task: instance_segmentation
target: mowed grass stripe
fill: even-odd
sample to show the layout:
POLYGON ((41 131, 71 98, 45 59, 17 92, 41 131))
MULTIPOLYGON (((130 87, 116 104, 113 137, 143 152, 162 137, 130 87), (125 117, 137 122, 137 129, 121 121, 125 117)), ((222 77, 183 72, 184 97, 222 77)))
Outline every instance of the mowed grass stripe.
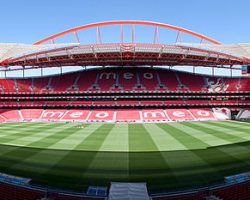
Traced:
MULTIPOLYGON (((200 141, 173 127, 169 126, 169 124, 144 124, 144 125, 151 135, 158 148, 161 147, 157 144, 161 143, 166 146, 173 147, 166 152, 164 152, 162 148, 160 153, 162 158, 163 158, 169 169, 169 180, 174 175, 174 180, 179 182, 180 185, 184 180, 190 180, 190 176, 197 175, 192 179, 192 184, 202 182, 206 182, 206 178, 201 175, 203 174, 197 172, 192 169, 191 170, 187 168, 185 172, 189 173, 180 173, 178 169, 177 162, 181 163, 181 168, 184 169, 183 163, 183 159, 186 160, 189 165, 190 161, 194 162, 194 167, 196 164, 198 168, 200 166, 209 165, 194 153, 187 149, 194 148, 203 148, 208 146, 200 141), (186 150, 180 152, 185 152, 186 156, 184 159, 179 153, 175 153, 175 150, 186 150), (153 136, 158 134, 159 132, 164 135, 171 139, 170 140, 163 137, 159 137, 157 138, 153 136), (186 142, 190 143, 190 145, 186 145, 186 142), (169 153, 169 150, 174 151, 171 153, 169 153), (201 147, 200 144, 204 144, 201 147), (172 139, 174 137, 174 142, 172 139), (199 146, 196 145, 199 143, 199 146), (192 145, 192 141, 194 142, 192 145)), ((216 170, 212 169, 211 170, 212 173, 216 173, 216 170)))
POLYGON ((145 128, 143 124, 129 124, 129 152, 130 150, 129 157, 129 181, 133 182, 136 181, 141 181, 146 182, 148 181, 153 182, 157 181, 159 185, 164 185, 167 180, 168 184, 173 186, 179 181, 175 174, 169 166, 167 162, 163 156, 162 157, 162 152, 158 149, 157 145, 149 131, 145 128))
POLYGON ((214 130, 214 132, 219 133, 223 133, 227 135, 233 142, 239 142, 248 141, 250 139, 250 135, 249 133, 244 131, 232 130, 233 129, 229 127, 227 128, 222 127, 211 124, 207 124, 207 123, 202 122, 198 124, 205 129, 209 130, 214 130))
POLYGON ((220 121, 221 124, 228 125, 236 127, 239 127, 245 129, 249 129, 250 127, 250 123, 248 122, 244 122, 238 123, 238 121, 226 120, 224 121, 220 121))
POLYGON ((153 140, 156 145, 158 149, 158 150, 162 151, 177 150, 186 150, 187 148, 187 147, 183 145, 183 143, 179 141, 176 137, 176 135, 171 134, 171 131, 166 129, 161 128, 166 125, 164 124, 161 125, 157 124, 146 124, 148 123, 144 124, 143 125, 153 140))
MULTIPOLYGON (((58 162, 70 152, 66 151, 60 151, 59 155, 55 156, 56 157, 51 157, 52 154, 53 156, 53 151, 49 150, 51 145, 55 145, 54 144, 59 142, 64 139, 65 134, 68 135, 68 136, 72 135, 81 130, 82 129, 75 129, 71 126, 66 129, 62 129, 61 132, 66 133, 64 134, 57 133, 59 132, 55 132, 53 133, 57 135, 57 137, 51 137, 54 135, 51 135, 41 140, 47 140, 51 142, 42 143, 38 141, 35 142, 30 144, 29 146, 37 146, 37 142, 42 146, 47 149, 41 149, 37 151, 31 156, 24 159, 23 161, 16 164, 11 167, 13 169, 23 170, 25 169, 26 170, 34 168, 41 174, 45 172, 54 165, 58 162), (48 162, 43 162, 40 164, 35 164, 34 166, 34 163, 40 163, 42 158, 46 158, 47 157, 51 158, 46 161, 48 162), (50 155, 48 155, 48 152, 50 152, 50 155), (43 167, 45 163, 46 167, 43 167), (71 130, 70 133, 67 131, 71 130)), ((86 124, 85 127, 89 127, 89 124, 86 124)), ((74 124, 70 124, 74 126, 76 125, 74 124)), ((75 140, 78 141, 80 140, 75 140)))
MULTIPOLYGON (((68 176, 70 182, 71 181, 82 180, 82 176, 87 173, 91 173, 87 171, 94 169, 90 168, 91 164, 95 162, 96 156, 100 147, 114 126, 114 124, 104 124, 100 126, 100 127, 87 137, 79 144, 75 148, 75 150, 85 148, 91 151, 82 153, 79 151, 68 151, 64 156, 57 158, 57 162, 45 172, 44 171, 43 176, 56 177, 64 176, 68 176)), ((108 163, 110 161, 103 158, 100 164, 100 160, 98 158, 98 163, 97 168, 98 166, 100 175, 102 174, 101 170, 105 170, 105 166, 104 163, 108 163)), ((107 168, 108 170, 111 164, 108 164, 107 168)))
MULTIPOLYGON (((28 140, 25 145, 28 147, 34 147, 32 146, 39 148, 37 151, 33 152, 33 154, 27 154, 26 157, 22 157, 22 160, 21 160, 10 167, 13 169, 24 170, 28 170, 28 168, 38 169, 37 170, 38 172, 45 168, 42 167, 42 165, 34 165, 34 163, 38 163, 43 162, 43 161, 39 159, 45 150, 46 153, 46 149, 43 149, 53 144, 57 141, 63 139, 64 134, 60 135, 62 136, 57 136, 56 138, 52 137, 59 133, 58 131, 54 132, 53 129, 48 129, 50 130, 49 133, 45 134, 44 135, 43 137, 38 140, 28 140), (40 141, 43 141, 46 140, 46 143, 40 141), (38 158, 37 160, 35 159, 38 158)), ((61 132, 68 134, 67 130, 72 130, 72 125, 66 129, 64 129, 64 125, 61 129, 61 132)), ((13 154, 15 154, 15 152, 10 152, 13 154)), ((49 163, 52 164, 53 164, 53 162, 49 163)), ((54 157, 54 161, 56 160, 54 157)))
MULTIPOLYGON (((13 133, 8 133, 7 135, 0 137, 0 142, 1 144, 5 144, 18 145, 16 144, 11 142, 18 139, 22 139, 24 137, 40 133, 42 133, 47 130, 49 130, 54 126, 51 124, 43 124, 45 125, 41 128, 37 129, 36 127, 30 126, 29 127, 24 129, 20 128, 13 133)), ((58 126, 60 126, 59 124, 58 126)))
MULTIPOLYGON (((225 176, 233 175, 239 172, 244 172, 249 170, 249 164, 236 157, 232 154, 229 152, 222 150, 225 148, 227 148, 227 146, 223 146, 219 147, 214 147, 210 148, 207 150, 196 150, 196 154, 209 164, 211 166, 217 170, 221 175, 221 178, 225 176)), ((228 147, 234 149, 234 145, 229 145, 228 147)), ((217 179, 213 179, 214 182, 217 179)))
MULTIPOLYGON (((57 142, 49 147, 51 149, 57 149, 72 150, 76 148, 82 141, 98 129, 101 125, 100 123, 95 123, 97 124, 91 123, 93 124, 84 124, 79 126, 83 126, 85 128, 81 128, 73 127, 77 131, 73 133, 68 135, 61 140, 57 142)), ((85 148, 81 149, 84 150, 84 149, 85 148)))
POLYGON ((203 149, 208 147, 209 145, 201 140, 199 136, 197 139, 197 135, 193 135, 192 133, 193 132, 183 128, 179 128, 179 126, 176 126, 176 123, 169 123, 165 124, 156 124, 167 133, 173 136, 174 137, 188 149, 203 149))
POLYGON ((211 164, 208 163, 201 157, 195 152, 199 150, 186 150, 184 151, 180 151, 162 152, 162 155, 176 177, 178 177, 179 182, 176 184, 182 185, 183 182, 188 183, 189 187, 193 187, 195 185, 204 184, 206 185, 210 183, 214 178, 219 179, 221 178, 221 174, 215 169, 217 168, 209 165, 211 164))
MULTIPOLYGON (((13 126, 8 126, 0 127, 0 137, 4 137, 2 136, 14 134, 20 132, 20 130, 24 130, 34 128, 33 123, 32 125, 27 123, 28 124, 24 123, 19 123, 22 125, 11 127, 13 126)), ((49 124, 43 124, 43 126, 47 125, 49 124)), ((36 128, 36 125, 35 126, 36 128)))
POLYGON ((115 181, 128 181, 129 179, 129 152, 125 152, 125 151, 121 152, 101 151, 96 153, 94 156, 94 159, 90 162, 89 163, 87 170, 86 169, 82 175, 81 173, 81 178, 86 180, 87 179, 91 181, 92 183, 96 182, 100 182, 101 184, 105 184, 110 183, 110 180, 115 181))
POLYGON ((123 152, 127 152, 129 151, 128 136, 128 124, 124 123, 125 124, 116 124, 110 132, 106 139, 104 141, 102 145, 99 150, 102 151, 114 151, 123 152))
POLYGON ((188 135, 190 135, 207 144, 207 147, 211 146, 215 146, 229 144, 230 142, 221 138, 218 137, 214 135, 212 135, 204 131, 202 130, 204 129, 198 129, 195 127, 194 127, 192 122, 182 122, 180 123, 171 123, 170 125, 174 126, 175 128, 180 130, 181 131, 182 131, 188 135))
POLYGON ((234 120, 226 120, 222 122, 225 123, 229 123, 229 124, 233 122, 236 126, 236 124, 243 126, 249 126, 249 122, 238 121, 234 120))
MULTIPOLYGON (((229 129, 227 132, 222 131, 218 131, 217 129, 210 127, 212 126, 202 125, 202 122, 196 123, 198 122, 193 122, 195 123, 181 123, 187 127, 194 128, 192 129, 197 130, 206 133, 212 137, 216 138, 212 141, 212 142, 211 146, 215 146, 229 144, 237 142, 245 141, 245 139, 243 139, 240 137, 233 135, 229 129)), ((205 138, 204 137, 204 141, 208 142, 209 141, 205 138)))
POLYGON ((22 156, 20 160, 18 160, 11 165, 9 169, 19 171, 24 171, 28 174, 30 172, 34 171, 36 172, 36 176, 40 176, 50 168, 56 163, 63 157, 69 153, 66 151, 50 151, 50 149, 26 148, 32 151, 23 156, 22 156))
POLYGON ((235 144, 234 143, 233 148, 227 146, 217 147, 221 150, 219 151, 222 151, 228 154, 229 155, 233 156, 233 157, 238 159, 242 161, 243 162, 248 163, 246 164, 250 165, 250 155, 249 146, 243 146, 239 144, 235 144))
POLYGON ((115 125, 113 124, 102 124, 101 126, 92 133, 88 135, 85 139, 74 148, 74 150, 80 150, 84 149, 90 151, 98 151, 101 147, 106 138, 115 125))
POLYGON ((63 125, 60 125, 60 129, 57 129, 54 127, 49 126, 47 127, 38 128, 34 130, 32 130, 33 134, 32 134, 25 136, 17 138, 6 143, 4 144, 7 144, 19 146, 26 146, 42 148, 44 146, 41 146, 42 143, 38 142, 50 136, 55 134, 56 133, 60 130, 61 131, 67 126, 63 125))
MULTIPOLYGON (((188 180, 192 179, 190 186, 193 184, 198 184, 200 181, 206 184, 210 183, 211 179, 217 178, 217 179, 221 178, 221 174, 218 172, 214 166, 212 166, 198 154, 196 149, 205 149, 210 146, 214 144, 213 140, 215 139, 218 140, 218 138, 212 137, 212 138, 207 134, 201 131, 198 131, 194 129, 184 126, 183 123, 170 123, 166 124, 157 124, 158 127, 159 125, 162 129, 171 134, 178 140, 183 143, 186 148, 191 150, 170 153, 170 152, 163 153, 164 157, 168 164, 173 170, 173 171, 180 180, 188 182, 188 180), (204 171, 212 176, 210 178, 204 175, 204 171), (190 167, 190 163, 193 163, 191 169, 190 167), (203 137, 207 138, 203 141, 203 137), (179 172, 181 168, 183 171, 179 172), (208 139, 210 142, 207 143, 208 139)), ((187 122, 188 124, 191 122, 187 122)), ((220 143, 221 142, 219 138, 220 143)))
POLYGON ((150 135, 142 124, 128 124, 129 138, 129 150, 130 152, 139 151, 158 151, 158 149, 156 145, 152 139, 150 135))
MULTIPOLYGON (((0 156, 1 156, 8 153, 13 154, 17 153, 16 152, 18 153, 20 148, 18 146, 12 145, 11 146, 7 145, 0 145, 1 150, 0 151, 0 156)), ((50 125, 47 123, 43 123, 43 127, 46 127, 50 125)), ((31 133, 33 132, 32 129, 27 130, 25 131, 30 131, 31 133)), ((40 123, 34 123, 37 124, 42 124, 40 123)), ((3 160, 2 160, 3 162, 5 161, 3 160)), ((33 123, 32 124, 33 126, 33 123)))
POLYGON ((49 126, 54 129, 62 127, 61 126, 61 124, 45 123, 34 124, 32 123, 28 124, 24 123, 23 126, 15 127, 7 127, 0 129, 0 138, 6 136, 6 135, 10 135, 18 133, 23 134, 25 136, 30 134, 31 135, 32 135, 32 131, 33 133, 35 129, 39 129, 37 130, 44 128, 45 126, 49 126))
POLYGON ((31 138, 30 141, 34 141, 30 143, 26 145, 29 147, 35 147, 44 148, 48 148, 52 145, 53 145, 58 142, 62 140, 66 137, 73 134, 78 131, 80 130, 78 129, 74 129, 74 124, 68 124, 66 125, 61 127, 61 129, 57 129, 55 130, 51 129, 45 134, 44 132, 44 135, 38 135, 42 137, 36 138, 31 138))
MULTIPOLYGON (((28 126, 31 124, 29 123, 24 123, 26 122, 20 123, 15 123, 17 122, 13 123, 0 123, 0 129, 6 129, 15 128, 22 127, 27 125, 28 126)), ((41 122, 32 122, 33 125, 33 123, 36 124, 41 124, 41 122)))
MULTIPOLYGON (((206 124, 210 124, 216 126, 229 129, 235 131, 237 131, 238 133, 238 131, 246 133, 250 135, 250 123, 248 126, 238 125, 234 126, 236 125, 232 122, 233 123, 226 123, 226 124, 222 122, 219 123, 215 121, 210 121, 212 122, 206 122, 206 124)), ((205 123, 204 121, 203 123, 205 123)))

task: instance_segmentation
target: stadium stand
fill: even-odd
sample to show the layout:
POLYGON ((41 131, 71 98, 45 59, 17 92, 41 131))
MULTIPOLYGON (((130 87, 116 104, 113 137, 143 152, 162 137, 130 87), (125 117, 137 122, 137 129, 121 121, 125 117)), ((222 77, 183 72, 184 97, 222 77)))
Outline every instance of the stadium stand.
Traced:
MULTIPOLYGON (((210 110, 215 107, 232 109, 236 111, 239 107, 246 108, 250 107, 250 91, 248 78, 229 78, 211 77, 182 72, 173 71, 157 68, 123 67, 125 68, 103 68, 52 76, 36 78, 14 79, 0 79, 0 92, 2 93, 0 99, 0 108, 10 110, 10 113, 6 112, 1 116, 1 121, 11 120, 16 121, 23 120, 14 110, 27 109, 23 114, 25 120, 36 120, 39 118, 31 111, 32 116, 28 116, 28 109, 46 109, 45 114, 40 117, 41 120, 69 120, 63 115, 58 119, 58 113, 53 116, 46 117, 46 113, 50 110, 61 109, 86 109, 87 113, 90 109, 96 112, 95 109, 107 109, 110 113, 112 109, 115 115, 112 121, 131 121, 152 120, 155 119, 144 119, 141 115, 141 110, 146 109, 167 109, 167 114, 169 118, 162 120, 189 120, 214 119, 212 115, 204 116, 198 116, 190 110, 186 111, 187 108, 196 109, 203 109, 210 110), (128 109, 130 113, 127 120, 119 112, 123 109, 128 109), (118 110, 118 118, 115 117, 118 110), (175 112, 170 111, 175 108, 175 112), (140 111, 138 116, 138 108, 140 111)), ((89 120, 99 120, 91 114, 89 120)), ((80 120, 87 117, 84 115, 80 120)))
MULTIPOLYGON (((213 108, 214 112, 207 108, 202 108, 196 109, 192 108, 188 109, 171 109, 149 108, 137 109, 129 108, 131 109, 125 108, 114 109, 108 108, 104 109, 99 108, 93 109, 46 109, 36 109, 32 108, 34 109, 6 110, 4 109, 0 110, 0 120, 5 121, 65 121, 96 121, 131 122, 135 121, 139 122, 146 121, 175 121, 198 120, 210 120, 225 119, 229 119, 229 117, 221 116, 223 111, 218 111, 218 108, 213 108), (215 111, 221 115, 214 115, 215 111)), ((228 113, 231 110, 224 108, 228 113)))
MULTIPOLYGON (((246 181, 240 183, 225 185, 218 186, 211 188, 197 190, 186 192, 154 195, 150 197, 153 200, 198 200, 211 199, 215 200, 215 199, 219 200, 223 199, 224 200, 250 200, 250 181, 246 181)), ((5 182, 0 182, 0 200, 8 200, 12 199, 19 200, 35 200, 39 199, 62 200, 103 200, 107 197, 97 196, 87 196, 83 194, 75 193, 77 194, 71 193, 62 193, 59 191, 48 191, 44 188, 35 188, 28 186, 17 185, 5 182)))
POLYGON ((158 195, 152 197, 153 200, 205 200, 203 199, 210 200, 249 200, 250 198, 250 182, 246 181, 241 183, 219 186, 211 188, 203 189, 195 191, 184 192, 182 193, 176 194, 160 195, 156 196, 158 195))
POLYGON ((106 199, 103 197, 99 197, 79 195, 70 194, 62 193, 50 192, 48 193, 45 189, 36 189, 29 187, 19 186, 7 183, 1 182, 0 183, 0 199, 3 200, 102 200, 106 199))
POLYGON ((246 200, 250 199, 250 185, 249 181, 247 182, 245 182, 232 185, 225 187, 219 188, 212 191, 212 193, 222 199, 229 200, 246 200))
POLYGON ((33 200, 38 199, 43 197, 45 193, 40 191, 32 190, 27 188, 15 186, 11 184, 4 183, 0 183, 0 199, 3 200, 8 200, 12 199, 19 200, 33 200))
MULTIPOLYGON (((0 122, 19 121, 64 121, 111 122, 164 122, 198 120, 226 120, 231 118, 231 111, 236 111, 242 108, 236 119, 249 119, 250 95, 249 78, 229 78, 213 77, 181 72, 165 70, 158 68, 153 68, 125 67, 123 68, 105 68, 45 77, 20 79, 0 79, 0 122)), ((47 195, 45 191, 35 190, 24 187, 20 187, 7 183, 0 183, 0 199, 6 200, 13 199, 41 199, 47 195)), ((213 189, 212 193, 216 198, 229 199, 238 199, 235 197, 240 193, 249 192, 249 183, 243 184, 240 186, 228 186, 224 188, 213 189)), ((208 195, 200 192, 193 192, 187 194, 177 195, 153 196, 152 199, 161 200, 179 200, 204 199, 208 195)), ((49 195, 53 200, 104 199, 103 197, 98 198, 94 197, 69 195, 51 192, 49 195)), ((248 195, 244 194, 238 200, 250 199, 248 195)))

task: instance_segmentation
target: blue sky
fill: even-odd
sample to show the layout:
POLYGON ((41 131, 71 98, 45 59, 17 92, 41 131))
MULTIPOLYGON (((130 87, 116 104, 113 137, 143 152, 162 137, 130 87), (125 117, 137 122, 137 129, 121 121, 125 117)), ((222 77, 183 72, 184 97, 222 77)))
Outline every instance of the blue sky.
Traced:
MULTIPOLYGON (((154 0, 127 0, 125 1, 117 0, 35 0, 10 0, 6 1, 1 1, 0 17, 1 21, 0 42, 32 43, 51 34, 76 26, 99 21, 114 20, 121 19, 146 20, 172 24, 178 26, 184 27, 206 35, 223 43, 229 43, 250 42, 250 19, 249 15, 250 1, 248 0, 154 0)), ((143 35, 137 35, 137 37, 143 37, 143 35)))
POLYGON ((1 1, 1 8, 0 17, 1 21, 0 42, 16 42, 31 43, 53 33, 61 31, 68 28, 88 23, 100 21, 120 19, 136 19, 162 22, 184 27, 204 34, 225 43, 250 42, 250 24, 249 15, 250 1, 248 0, 155 0, 128 0, 124 1, 118 0, 36 0, 9 0, 7 1, 1 1))

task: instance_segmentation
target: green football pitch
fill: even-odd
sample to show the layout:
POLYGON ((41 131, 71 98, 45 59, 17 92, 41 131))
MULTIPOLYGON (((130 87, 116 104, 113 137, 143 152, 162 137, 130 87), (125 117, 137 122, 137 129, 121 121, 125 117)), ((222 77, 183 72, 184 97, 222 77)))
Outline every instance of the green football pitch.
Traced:
POLYGON ((236 121, 206 121, 202 122, 186 122, 130 124, 124 123, 62 123, 40 122, 6 123, 0 124, 0 172, 30 178, 35 183, 79 190, 86 190, 87 186, 107 186, 113 181, 146 182, 150 191, 168 190, 207 185, 223 181, 223 177, 243 172, 250 171, 250 124, 236 121))

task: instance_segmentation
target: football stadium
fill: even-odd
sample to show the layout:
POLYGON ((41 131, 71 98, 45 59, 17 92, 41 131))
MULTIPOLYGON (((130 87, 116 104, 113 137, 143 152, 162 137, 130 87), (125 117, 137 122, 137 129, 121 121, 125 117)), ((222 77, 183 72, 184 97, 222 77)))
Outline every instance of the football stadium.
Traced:
POLYGON ((0 70, 5 76, 0 79, 0 200, 18 199, 23 200, 89 200, 93 199, 182 200, 205 199, 210 200, 250 200, 250 192, 250 43, 224 44, 207 36, 185 28, 163 23, 138 20, 112 20, 81 25, 50 35, 31 44, 15 43, 0 43, 0 70), (176 34, 172 43, 159 40, 161 30, 171 31, 176 34), (141 29, 144 34, 152 35, 153 41, 138 41, 137 31, 141 29), (85 41, 81 37, 81 32, 90 30, 95 41, 85 41), (40 73, 35 77, 24 76, 27 70, 35 70, 40 73), (63 68, 69 66, 80 66, 80 70, 64 72, 63 68), (59 73, 51 75, 44 74, 45 69, 59 69, 59 73), (209 69, 212 74, 200 74, 196 72, 197 68, 209 69), (229 76, 214 74, 217 69, 228 70, 229 76), (175 66, 192 67, 190 72, 176 70, 175 66), (116 39, 108 36, 116 28, 118 35, 116 39), (9 77, 5 74, 15 71, 20 77, 9 77), (60 38, 68 36, 72 40, 60 42, 60 38), (234 71, 239 71, 243 76, 233 76, 234 71))

